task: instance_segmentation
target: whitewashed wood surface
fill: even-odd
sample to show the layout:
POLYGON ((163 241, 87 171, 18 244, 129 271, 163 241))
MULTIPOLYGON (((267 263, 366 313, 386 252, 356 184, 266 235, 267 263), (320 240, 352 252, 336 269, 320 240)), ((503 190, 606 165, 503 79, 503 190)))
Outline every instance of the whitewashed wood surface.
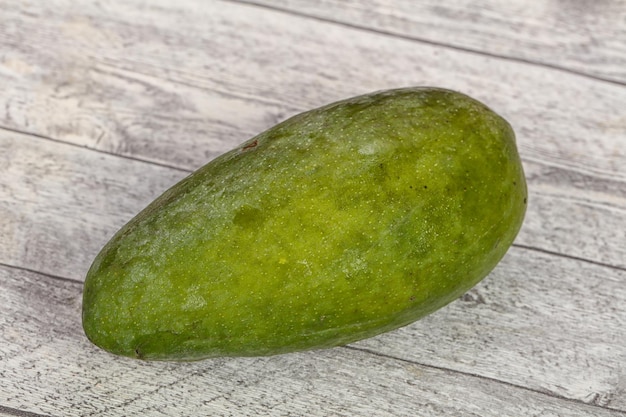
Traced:
POLYGON ((54 0, 46 1, 0 0, 0 416, 626 416, 626 0, 477 1, 289 0, 224 1, 176 0, 54 0), (515 244, 498 267, 481 284, 445 308, 408 327, 345 347, 265 358, 219 359, 190 363, 149 363, 111 356, 90 344, 83 335, 80 320, 82 283, 90 262, 107 239, 138 211, 168 187, 214 157, 289 116, 338 99, 375 90, 412 85, 431 85, 460 90, 481 100, 508 119, 515 129, 530 188, 527 218, 515 244))

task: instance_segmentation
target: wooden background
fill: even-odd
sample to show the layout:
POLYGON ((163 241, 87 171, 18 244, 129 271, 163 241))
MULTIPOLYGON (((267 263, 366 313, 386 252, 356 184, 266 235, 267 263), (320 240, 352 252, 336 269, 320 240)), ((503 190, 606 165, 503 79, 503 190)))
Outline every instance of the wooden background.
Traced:
POLYGON ((485 0, 471 1, 299 0, 211 1, 189 0, 52 0, 44 1, 0 0, 0 415, 5 416, 548 416, 626 416, 626 0, 485 0), (94 255, 114 232, 161 192, 212 158, 291 115, 338 99, 375 90, 414 85, 430 85, 460 90, 488 104, 513 124, 530 186, 526 223, 505 259, 481 284, 447 307, 411 326, 342 348, 264 358, 220 359, 191 363, 147 363, 112 356, 91 345, 83 335, 80 320, 82 282, 94 255))

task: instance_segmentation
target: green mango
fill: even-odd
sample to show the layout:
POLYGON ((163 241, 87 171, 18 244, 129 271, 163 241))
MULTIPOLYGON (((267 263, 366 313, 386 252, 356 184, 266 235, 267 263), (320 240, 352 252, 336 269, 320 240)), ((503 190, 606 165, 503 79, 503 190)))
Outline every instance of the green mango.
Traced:
POLYGON ((161 195, 120 230, 96 257, 84 283, 83 326, 90 341, 112 353, 149 360, 193 360, 222 356, 261 356, 343 345, 407 325, 453 301, 485 277, 502 258, 520 229, 526 211, 527 187, 512 128, 505 120, 473 98, 456 92, 434 88, 406 88, 368 94, 334 103, 290 118, 208 163, 161 195))

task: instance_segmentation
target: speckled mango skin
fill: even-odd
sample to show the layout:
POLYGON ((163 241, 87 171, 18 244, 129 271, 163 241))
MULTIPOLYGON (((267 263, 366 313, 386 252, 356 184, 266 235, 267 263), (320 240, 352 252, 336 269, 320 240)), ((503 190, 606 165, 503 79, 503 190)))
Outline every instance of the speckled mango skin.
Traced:
POLYGON ((406 325, 448 304, 485 277, 499 262, 515 238, 525 215, 527 188, 512 129, 506 121, 480 103, 460 93, 434 88, 407 88, 374 93, 341 101, 292 117, 205 165, 162 195, 123 227, 97 255, 84 284, 83 324, 87 337, 95 344, 112 353, 149 360, 195 360, 212 357, 268 355, 342 345, 406 325))

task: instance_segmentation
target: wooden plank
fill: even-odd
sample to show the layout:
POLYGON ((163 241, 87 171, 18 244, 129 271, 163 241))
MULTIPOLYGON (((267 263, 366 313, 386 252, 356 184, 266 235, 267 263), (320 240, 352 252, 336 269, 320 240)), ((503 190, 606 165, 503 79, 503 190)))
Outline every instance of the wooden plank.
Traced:
POLYGON ((87 3, 77 11, 67 2, 59 0, 53 3, 17 3, 3 11, 12 30, 4 45, 19 45, 6 51, 1 79, 8 87, 0 98, 0 107, 5 109, 0 121, 4 126, 114 153, 189 170, 291 114, 345 96, 375 89, 411 84, 436 84, 465 91, 489 103, 513 123, 532 187, 529 205, 541 215, 529 218, 518 243, 622 267, 626 266, 622 217, 626 202, 626 150, 622 145, 625 122, 622 110, 626 105, 626 88, 548 69, 456 51, 245 5, 227 3, 198 5, 185 0, 174 3, 162 1, 146 5, 135 1, 112 7, 98 3, 87 3), (573 240, 572 229, 584 230, 573 240), (51 32, 58 44, 50 47, 51 32), (269 51, 277 58, 268 61, 269 51))
POLYGON ((524 163, 529 189, 529 204, 526 219, 516 241, 518 245, 537 248, 615 266, 622 269, 626 267, 626 182, 620 178, 621 167, 614 178, 609 178, 604 175, 591 174, 580 168, 566 168, 536 162, 527 158, 524 163))
MULTIPOLYGON (((440 352, 431 359, 433 365, 496 378, 510 383, 602 405, 625 402, 620 386, 624 369, 616 365, 626 362, 624 347, 618 340, 626 323, 626 311, 622 306, 626 270, 603 267, 530 250, 513 249, 500 267, 473 296, 488 303, 469 303, 460 310, 445 310, 432 325, 453 333, 431 332, 418 323, 416 333, 394 339, 384 345, 373 345, 376 351, 383 351, 400 358, 423 361, 434 350, 440 352), (481 365, 475 365, 460 353, 470 345, 469 355, 481 356, 491 352, 481 365), (410 349, 406 341, 418 340, 421 344, 410 349), (581 386, 575 375, 585 375, 585 386, 581 386), (523 369, 507 367, 510 363, 523 364, 523 369), (581 340, 573 343, 570 338, 574 331, 581 340), (561 359, 557 358, 561 351, 568 353, 561 359)), ((75 146, 0 131, 0 143, 7 158, 2 164, 1 186, 0 204, 9 238, 0 240, 0 262, 66 277, 82 280, 95 254, 114 231, 164 189, 185 174, 169 168, 99 153, 75 146)), ((543 197, 547 206, 564 204, 563 215, 581 208, 567 199, 559 200, 549 195, 543 197)), ((535 227, 539 215, 531 204, 528 216, 530 227, 535 227)), ((625 227, 626 217, 614 217, 615 227, 625 227)), ((590 210, 598 216, 604 214, 591 206, 590 210)), ((455 309, 465 304, 456 302, 455 309)))
POLYGON ((404 416, 426 415, 495 417, 528 415, 581 416, 624 416, 624 412, 585 404, 479 377, 421 365, 411 361, 397 360, 349 348, 343 348, 263 358, 218 359, 192 363, 149 363, 111 356, 91 345, 82 334, 80 323, 80 282, 56 279, 17 269, 0 266, 0 341, 0 377, 4 382, 0 387, 0 405, 33 413, 72 416, 111 415, 164 415, 227 415, 240 416, 269 415, 351 416, 355 415, 404 416))
POLYGON ((562 68, 622 84, 626 82, 626 1, 622 0, 607 2, 586 3, 538 2, 529 3, 522 0, 503 2, 495 0, 459 0, 448 2, 399 0, 391 4, 384 0, 359 0, 353 1, 325 0, 313 2, 301 0, 234 0, 239 3, 253 4, 359 27, 439 45, 490 54, 552 67, 562 68))
POLYGON ((120 227, 153 199, 174 183, 186 176, 187 172, 91 151, 83 148, 6 131, 0 129, 0 237, 0 262, 70 278, 83 279, 91 262, 99 250, 120 227))
POLYGON ((218 13, 214 5, 199 8, 194 2, 179 5, 169 2, 170 9, 153 8, 136 1, 111 7, 95 2, 87 2, 75 9, 72 2, 58 0, 48 3, 30 4, 19 1, 8 4, 2 11, 6 37, 0 37, 0 84, 7 86, 0 98, 0 122, 3 126, 102 150, 185 168, 196 167, 283 118, 286 111, 295 112, 290 107, 259 95, 251 95, 240 88, 231 92, 233 78, 240 75, 242 84, 263 82, 261 77, 246 73, 245 68, 232 68, 245 72, 226 77, 224 62, 233 59, 232 43, 238 40, 227 10, 218 13))
POLYGON ((198 167, 217 152, 229 148, 291 114, 358 93, 399 86, 428 84, 458 89, 485 101, 512 122, 518 133, 524 157, 610 176, 625 178, 626 153, 620 143, 626 121, 621 110, 626 102, 626 88, 555 70, 443 48, 251 6, 227 3, 198 5, 190 0, 152 2, 150 7, 136 0, 109 9, 92 2, 75 11, 66 1, 27 4, 12 0, 5 17, 19 35, 14 42, 29 47, 7 48, 2 79, 9 87, 1 99, 5 112, 0 119, 4 126, 97 148, 183 167, 198 167), (54 49, 50 47, 50 32, 59 37, 54 49))

